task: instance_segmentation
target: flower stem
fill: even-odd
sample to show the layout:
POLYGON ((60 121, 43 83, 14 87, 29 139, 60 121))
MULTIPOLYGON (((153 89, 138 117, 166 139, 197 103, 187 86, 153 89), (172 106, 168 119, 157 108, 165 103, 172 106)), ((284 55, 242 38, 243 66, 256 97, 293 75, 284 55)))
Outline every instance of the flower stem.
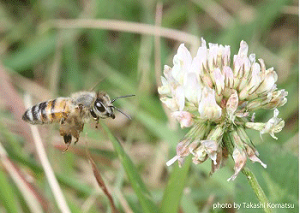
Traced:
POLYGON ((271 209, 267 207, 267 203, 269 202, 263 190, 259 184, 255 176, 251 170, 249 168, 245 167, 242 169, 242 173, 246 176, 249 183, 256 195, 260 203, 264 204, 264 212, 269 213, 273 212, 272 211, 271 209))

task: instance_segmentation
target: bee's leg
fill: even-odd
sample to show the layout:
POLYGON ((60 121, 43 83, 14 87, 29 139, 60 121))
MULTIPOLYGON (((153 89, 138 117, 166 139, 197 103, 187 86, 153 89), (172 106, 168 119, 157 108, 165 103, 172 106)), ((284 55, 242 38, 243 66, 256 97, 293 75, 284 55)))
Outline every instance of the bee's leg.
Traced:
POLYGON ((75 136, 76 141, 75 139, 74 146, 79 140, 79 135, 77 139, 75 136))
POLYGON ((79 128, 79 133, 82 132, 84 127, 84 123, 82 123, 80 130, 79 128))
POLYGON ((72 136, 76 139, 74 143, 75 144, 79 141, 80 133, 82 132, 84 125, 84 123, 83 123, 80 125, 75 129, 73 129, 72 134, 72 136))
POLYGON ((79 133, 81 132, 77 132, 76 134, 73 134, 73 136, 75 139, 74 145, 79 141, 80 135, 79 133))
POLYGON ((65 134, 64 136, 63 134, 64 141, 67 146, 65 150, 63 151, 66 152, 67 151, 71 143, 72 139, 72 135, 69 135, 65 134))
POLYGON ((75 130, 72 134, 75 139, 74 145, 75 144, 79 141, 79 136, 80 138, 79 134, 81 133, 77 130, 75 130))

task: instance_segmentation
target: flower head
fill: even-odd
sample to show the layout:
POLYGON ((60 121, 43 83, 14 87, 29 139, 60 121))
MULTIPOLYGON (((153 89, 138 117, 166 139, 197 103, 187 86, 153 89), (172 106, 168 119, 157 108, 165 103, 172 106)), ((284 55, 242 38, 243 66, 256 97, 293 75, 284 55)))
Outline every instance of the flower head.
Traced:
POLYGON ((242 41, 237 55, 234 55, 231 64, 230 53, 230 46, 226 46, 210 43, 207 48, 205 39, 201 38, 202 43, 197 52, 196 56, 193 58, 187 48, 181 43, 173 60, 173 67, 165 66, 162 79, 162 84, 158 89, 162 102, 172 111, 172 115, 178 120, 182 128, 190 127, 191 129, 177 147, 177 155, 166 164, 170 165, 176 161, 181 165, 187 155, 193 155, 193 162, 197 164, 201 163, 208 159, 212 161, 212 173, 222 166, 228 155, 231 155, 235 163, 235 174, 227 180, 234 180, 245 165, 248 158, 253 162, 259 162, 263 167, 267 167, 258 157, 258 153, 245 131, 246 127, 257 130, 262 134, 269 133, 273 138, 277 139, 274 134, 280 132, 284 126, 284 121, 278 117, 279 112, 277 108, 284 105, 287 101, 286 97, 288 93, 283 89, 278 91, 276 86, 277 75, 273 68, 266 69, 263 59, 256 60, 255 54, 248 55, 248 46, 246 42, 242 41), (254 122, 254 111, 259 109, 274 109, 274 117, 265 123, 254 122))

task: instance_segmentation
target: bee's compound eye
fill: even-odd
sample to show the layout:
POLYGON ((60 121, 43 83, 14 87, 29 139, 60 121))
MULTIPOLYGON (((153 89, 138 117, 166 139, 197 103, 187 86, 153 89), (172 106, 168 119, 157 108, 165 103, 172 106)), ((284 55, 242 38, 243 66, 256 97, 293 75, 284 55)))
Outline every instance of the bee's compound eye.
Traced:
POLYGON ((105 110, 105 108, 101 102, 97 102, 96 100, 95 105, 96 109, 101 112, 104 112, 105 110))

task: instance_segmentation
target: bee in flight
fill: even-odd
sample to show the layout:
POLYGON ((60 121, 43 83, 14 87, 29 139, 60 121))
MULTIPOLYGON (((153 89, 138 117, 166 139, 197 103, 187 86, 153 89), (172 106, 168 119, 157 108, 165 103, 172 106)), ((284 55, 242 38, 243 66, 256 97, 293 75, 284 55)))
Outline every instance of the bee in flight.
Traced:
POLYGON ((63 138, 68 150, 68 148, 72 140, 72 136, 76 139, 74 143, 78 142, 80 133, 83 130, 84 124, 94 119, 98 124, 100 117, 101 119, 110 118, 114 119, 115 115, 114 110, 117 110, 128 118, 131 119, 129 116, 117 108, 113 105, 114 101, 120 98, 124 98, 133 96, 135 95, 130 95, 122 96, 115 98, 112 101, 106 92, 91 92, 83 91, 76 93, 72 94, 71 97, 60 97, 56 99, 50 100, 37 104, 26 110, 22 118, 25 121, 29 123, 34 125, 41 124, 60 123, 60 134, 63 138))

